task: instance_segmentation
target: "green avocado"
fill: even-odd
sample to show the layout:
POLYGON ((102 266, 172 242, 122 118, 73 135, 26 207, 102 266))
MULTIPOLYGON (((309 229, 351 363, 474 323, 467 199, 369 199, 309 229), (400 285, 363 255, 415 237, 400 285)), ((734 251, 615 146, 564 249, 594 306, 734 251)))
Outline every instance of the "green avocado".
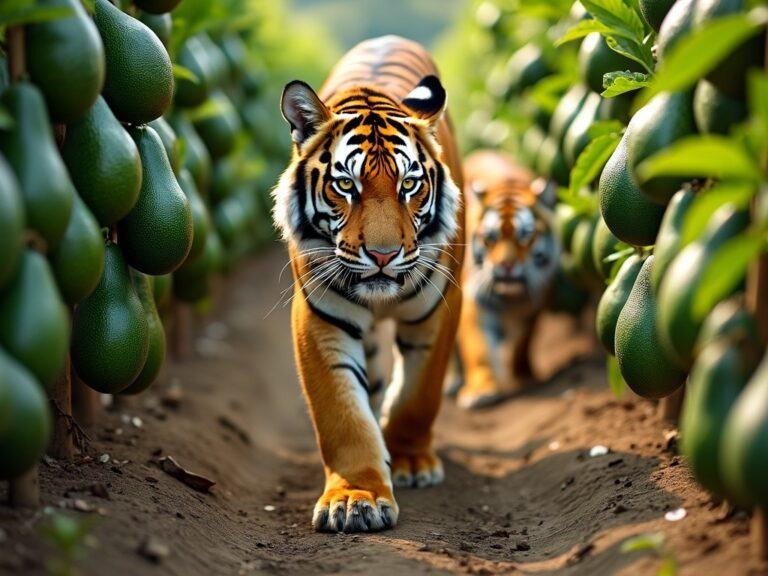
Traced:
POLYGON ((732 338, 736 335, 745 342, 745 350, 747 347, 752 351, 759 349, 761 341, 753 315, 746 309, 743 295, 739 294, 717 304, 705 319, 699 332, 696 344, 696 351, 700 350, 716 340, 723 338, 732 338))
POLYGON ((195 107, 204 103, 210 95, 214 82, 212 64, 205 46, 200 36, 192 36, 183 43, 178 54, 178 63, 189 71, 195 76, 195 80, 180 77, 177 82, 174 98, 175 104, 179 107, 195 107))
POLYGON ((68 124, 81 118, 93 104, 103 87, 105 78, 105 58, 104 47, 96 27, 79 0, 38 0, 35 5, 41 8, 70 10, 70 14, 63 17, 33 23, 25 26, 25 54, 27 71, 31 80, 41 91, 45 98, 48 111, 55 122, 68 124))
POLYGON ((75 192, 56 145, 42 95, 36 87, 26 82, 20 82, 6 89, 2 96, 2 102, 14 119, 14 125, 9 130, 0 131, 0 150, 6 157, 20 184, 28 227, 38 232, 47 243, 49 248, 55 246, 64 234, 70 217, 75 192))
POLYGON ((104 237, 96 220, 76 193, 73 212, 66 232, 59 244, 49 254, 49 259, 56 282, 64 301, 71 306, 76 304, 85 298, 94 290, 102 275, 104 264, 104 237))
POLYGON ((151 127, 130 128, 130 133, 137 145, 141 159, 143 170, 142 185, 138 201, 131 211, 118 225, 118 230, 120 245, 127 262, 134 268, 145 273, 154 275, 168 273, 182 264, 186 258, 192 245, 192 216, 189 205, 173 173, 160 137, 151 127))
POLYGON ((194 260, 188 261, 173 274, 173 292, 175 297, 182 301, 189 302, 196 302, 210 296, 211 284, 214 275, 221 267, 222 254, 223 250, 218 234, 214 229, 208 236, 203 254, 194 260))
POLYGON ((669 12, 676 0, 639 0, 639 7, 643 18, 654 31, 659 32, 662 23, 666 16, 669 12))
POLYGON ((554 231, 562 249, 567 252, 571 252, 574 232, 578 223, 583 217, 575 208, 567 204, 559 203, 555 207, 555 218, 554 231))
POLYGON ((553 113, 549 128, 549 135, 554 138, 558 146, 562 145, 563 140, 570 125, 579 112, 584 102, 590 93, 589 89, 584 85, 579 83, 572 87, 563 95, 553 113))
POLYGON ((181 167, 180 146, 177 136, 174 130, 164 117, 160 117, 148 123, 148 126, 152 127, 159 135, 165 149, 174 174, 178 176, 181 167))
POLYGON ((672 50, 675 44, 681 39, 687 36, 693 27, 696 10, 696 5, 699 0, 677 0, 672 6, 663 21, 660 28, 656 41, 657 60, 661 63, 664 59, 672 50))
POLYGON ((133 395, 143 392, 156 380, 166 356, 166 345, 165 332, 157 310, 153 295, 152 278, 136 271, 132 271, 131 275, 135 290, 142 305, 147 323, 148 333, 148 352, 146 360, 141 371, 134 381, 125 389, 120 394, 133 395))
POLYGON ((192 260, 200 256, 203 252, 206 245, 208 233, 211 227, 211 218, 206 205, 198 193, 194 180, 189 172, 186 168, 182 168, 178 181, 181 188, 188 200, 192 214, 193 230, 193 241, 187 259, 192 260))
POLYGON ((546 297, 545 304, 546 309, 555 312, 563 312, 577 317, 583 310, 589 301, 590 293, 582 288, 573 283, 561 268, 559 268, 546 297))
POLYGON ((572 168, 577 158, 589 143, 591 139, 588 133, 589 129, 596 120, 602 100, 603 100, 599 94, 591 92, 584 101, 580 110, 567 129, 563 142, 563 153, 569 167, 572 168))
POLYGON ((600 277, 595 265, 592 253, 594 238, 600 218, 599 215, 581 219, 575 228, 572 240, 571 252, 575 262, 575 266, 584 287, 596 287, 601 284, 600 277))
POLYGON ((142 12, 139 16, 139 20, 155 33, 166 48, 168 48, 171 39, 173 24, 171 15, 169 13, 157 14, 153 14, 146 12, 142 12))
POLYGON ((764 510, 768 505, 768 460, 765 456, 765 448, 768 444, 768 353, 767 353, 741 393, 727 416, 723 429, 719 451, 721 455, 720 474, 728 499, 742 506, 760 505, 764 510))
POLYGON ((242 80, 249 67, 248 64, 248 49, 242 38, 237 33, 224 33, 219 40, 219 45, 228 63, 229 75, 229 79, 232 83, 239 84, 242 80))
POLYGON ((648 200, 638 187, 628 167, 627 152, 627 132, 622 139, 605 166, 599 180, 598 190, 600 209, 604 221, 613 234, 621 241, 637 246, 645 246, 654 244, 664 213, 664 207, 648 200))
POLYGON ((697 195, 687 185, 673 196, 664 214, 656 240, 654 249, 655 261, 652 278, 652 288, 657 295, 662 281, 671 263, 675 257, 682 249, 682 235, 685 218, 688 210, 697 195))
POLYGON ((129 272, 119 246, 115 244, 107 244, 104 272, 96 288, 76 309, 73 320, 71 357, 74 368, 84 383, 98 392, 116 394, 131 385, 143 368, 148 354, 149 336, 145 311, 130 279, 129 272))
POLYGON ((598 338, 607 352, 615 356, 615 334, 618 317, 627 301, 643 263, 643 259, 637 255, 632 255, 624 261, 615 278, 602 294, 598 304, 596 316, 596 327, 598 338))
POLYGON ((236 139, 242 127, 239 115, 232 103, 224 92, 220 90, 215 90, 204 104, 192 112, 190 117, 198 134, 205 145, 210 155, 214 160, 225 156, 231 152, 235 145, 236 139))
POLYGON ((24 246, 24 239, 25 217, 23 201, 18 181, 5 159, 0 154, 0 255, 0 291, 14 274, 24 246))
POLYGON ((662 93, 655 96, 633 116, 627 130, 627 158, 630 169, 638 182, 642 191, 650 200, 666 206, 672 196, 690 178, 674 177, 655 177, 643 182, 639 180, 636 169, 643 161, 674 144, 678 140, 696 133, 696 128, 693 116, 693 95, 691 90, 686 92, 662 93))
POLYGON ((138 20, 123 12, 107 0, 96 0, 94 20, 103 40, 106 58, 106 79, 103 90, 103 96, 118 119, 129 124, 143 124, 161 116, 170 105, 173 96, 174 82, 171 60, 165 47, 155 33, 138 20))
POLYGON ((692 364, 694 347, 703 321, 694 317, 693 304, 695 295, 702 282, 707 263, 720 246, 743 231, 749 220, 746 213, 735 209, 730 205, 725 205, 714 214, 702 237, 686 246, 674 259, 669 266, 658 290, 658 325, 661 338, 670 355, 674 356, 680 365, 688 367, 692 364))
POLYGON ((29 371, 0 348, 0 377, 3 381, 0 387, 6 386, 10 408, 9 419, 4 422, 4 428, 0 434, 0 479, 12 479, 20 476, 32 467, 43 455, 51 438, 52 422, 48 401, 40 385, 29 371))
POLYGON ((154 301, 158 310, 164 310, 170 303, 172 291, 172 274, 168 274, 155 276, 152 277, 152 285, 154 301))
POLYGON ((37 380, 47 387, 52 385, 64 367, 70 336, 70 317, 56 286, 54 278, 45 256, 27 248, 22 255, 14 277, 0 294, 0 345, 33 373, 37 380))
POLYGON ((185 114, 176 112, 169 118, 169 122, 178 136, 185 141, 185 156, 183 165, 191 172, 201 196, 207 199, 211 179, 212 161, 208 151, 194 127, 185 114))
POLYGON ((142 178, 142 167, 137 147, 124 128, 116 118, 103 98, 99 98, 84 118, 68 127, 67 134, 61 153, 78 192, 101 226, 111 226, 126 215, 138 201, 142 178))
POLYGON ((654 256, 650 255, 644 262, 638 274, 629 296, 618 317, 615 332, 615 351, 620 373, 630 388, 637 394, 646 398, 655 399, 669 395, 685 382, 686 373, 667 352, 660 340, 657 328, 657 303, 651 287, 651 278, 654 256))
MULTIPOLYGON (((766 43, 766 33, 763 27, 762 32, 753 36, 738 47, 708 73, 707 78, 716 88, 734 98, 742 98, 746 95, 747 79, 751 70, 764 68, 766 43)), ((695 27, 700 27, 712 20, 734 14, 747 12, 751 5, 747 0, 697 0, 694 21, 695 27)))
POLYGON ((553 72, 544 55, 540 47, 532 43, 528 43, 513 53, 506 64, 505 69, 508 80, 507 98, 513 94, 520 94, 553 72))
POLYGON ((594 266, 600 278, 607 280, 610 276, 615 262, 604 261, 616 251, 616 246, 619 241, 610 230, 602 218, 598 216, 598 220, 593 238, 592 251, 592 255, 594 266))
POLYGON ((612 50, 599 32, 593 32, 586 36, 580 46, 578 57, 579 71, 582 81, 593 91, 599 94, 604 91, 603 78, 606 73, 619 71, 644 72, 644 68, 638 63, 612 50))
POLYGON ((694 94, 693 105, 695 122, 699 132, 706 134, 720 134, 725 135, 729 134, 733 126, 742 123, 747 119, 748 113, 747 103, 744 99, 730 96, 726 93, 720 90, 713 84, 705 79, 698 81, 694 94))

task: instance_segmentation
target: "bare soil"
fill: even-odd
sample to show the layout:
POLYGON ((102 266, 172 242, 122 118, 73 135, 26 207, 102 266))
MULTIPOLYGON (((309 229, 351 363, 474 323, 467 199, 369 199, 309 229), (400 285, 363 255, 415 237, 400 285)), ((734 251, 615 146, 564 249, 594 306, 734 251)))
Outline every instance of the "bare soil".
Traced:
MULTIPOLYGON (((85 457, 69 465, 48 460, 39 469, 44 504, 80 518, 95 515, 88 551, 78 567, 87 576, 157 575, 344 574, 656 574, 660 561, 650 552, 622 553, 621 542, 636 534, 663 532, 684 576, 768 574, 751 554, 747 518, 731 514, 697 487, 675 450, 674 436, 658 415, 656 406, 627 394, 617 400, 607 388, 603 360, 592 351, 593 339, 569 318, 550 316, 542 325, 535 344, 535 362, 542 384, 503 405, 467 414, 446 401, 437 425, 437 443, 446 467, 447 482, 433 489, 397 491, 402 516, 395 530, 371 535, 316 535, 310 528, 311 509, 322 487, 322 468, 294 369, 287 307, 279 306, 264 319, 279 297, 278 274, 287 257, 278 248, 247 266, 224 290, 223 306, 198 326, 194 358, 168 368, 152 392, 101 414, 85 457), (198 492, 161 470, 158 459, 170 455, 182 466, 217 482, 210 494, 198 492), (177 408, 166 405, 168 390, 181 385, 184 394, 177 408), (687 515, 678 521, 665 520, 665 513, 682 507, 687 515), (149 544, 161 554, 153 559, 139 552, 149 544), (605 455, 589 455, 596 445, 609 448, 605 455)), ((55 551, 39 537, 42 512, 19 512, 0 506, 0 574, 42 574, 55 551)))

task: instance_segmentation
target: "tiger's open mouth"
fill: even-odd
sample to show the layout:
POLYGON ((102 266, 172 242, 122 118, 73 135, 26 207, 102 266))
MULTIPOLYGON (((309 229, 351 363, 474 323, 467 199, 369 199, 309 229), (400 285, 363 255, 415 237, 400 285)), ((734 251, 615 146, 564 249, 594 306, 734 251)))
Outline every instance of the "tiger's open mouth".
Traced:
POLYGON ((498 278, 493 280, 493 291, 500 296, 509 297, 521 297, 525 295, 527 291, 527 287, 523 279, 502 278, 498 278))
POLYGON ((405 273, 400 273, 394 276, 388 274, 381 270, 380 270, 371 274, 361 275, 358 281, 360 284, 381 285, 385 285, 396 284, 402 286, 405 282, 405 273))

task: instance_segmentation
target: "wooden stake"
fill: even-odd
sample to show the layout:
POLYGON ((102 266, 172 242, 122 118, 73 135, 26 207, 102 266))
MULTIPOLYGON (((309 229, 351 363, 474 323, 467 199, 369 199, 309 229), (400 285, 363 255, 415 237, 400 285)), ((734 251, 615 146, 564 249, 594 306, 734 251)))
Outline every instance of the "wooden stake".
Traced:
POLYGON ((683 385, 674 392, 660 401, 659 408, 659 414, 663 420, 673 425, 677 426, 679 419, 685 394, 685 385, 683 385))
POLYGON ((189 358, 192 353, 192 311, 190 305, 183 302, 175 301, 173 310, 174 314, 173 318, 172 335, 172 352, 174 361, 181 362, 189 358))
POLYGON ((39 492, 38 467, 36 463, 31 469, 21 476, 9 481, 9 503, 11 507, 20 508, 35 508, 39 506, 39 492))
POLYGON ((54 419, 53 436, 48 452, 50 456, 59 459, 71 461, 74 456, 74 450, 72 424, 72 403, 70 365, 70 359, 67 355, 65 366, 59 378, 55 383, 50 397, 54 419))
POLYGON ((6 34, 6 40, 8 48, 8 69, 11 82, 17 82, 23 79, 26 73, 26 68, 24 44, 24 30, 23 26, 12 26, 7 29, 6 34))
POLYGON ((98 410, 100 406, 100 401, 99 394, 84 384, 72 368, 71 372, 72 400, 73 414, 77 422, 82 428, 87 429, 92 428, 96 423, 98 419, 98 410))
POLYGON ((751 528, 755 553, 760 560, 764 561, 768 561, 768 512, 762 508, 756 508, 753 514, 751 528))

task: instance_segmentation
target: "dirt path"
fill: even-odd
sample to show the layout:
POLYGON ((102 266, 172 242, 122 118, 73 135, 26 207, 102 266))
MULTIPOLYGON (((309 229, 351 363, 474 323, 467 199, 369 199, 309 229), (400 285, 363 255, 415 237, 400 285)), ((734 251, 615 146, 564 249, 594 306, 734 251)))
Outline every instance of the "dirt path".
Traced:
MULTIPOLYGON (((589 349, 589 337, 575 337, 569 320, 549 318, 537 342, 537 365, 546 383, 513 401, 488 411, 466 414, 446 402, 436 433, 448 478, 443 486, 422 491, 398 491, 402 519, 396 530, 376 535, 318 535, 309 530, 310 511, 322 485, 322 473, 311 428, 293 366, 287 306, 263 318, 278 298, 280 287, 275 280, 285 260, 284 252, 277 250, 253 263, 229 284, 225 306, 200 330, 194 359, 169 369, 157 391, 106 414, 93 434, 89 459, 63 467, 52 461, 41 466, 41 485, 46 506, 98 510, 92 545, 81 565, 83 574, 97 576, 172 574, 180 576, 250 574, 451 574, 455 573, 654 574, 659 562, 650 554, 620 552, 621 541, 634 534, 663 531, 685 574, 768 574, 768 570, 751 562, 745 518, 728 518, 693 483, 670 444, 651 404, 634 399, 616 400, 606 389, 601 360, 567 363, 589 349), (172 455, 180 464, 218 482, 210 495, 196 492, 163 472, 155 462, 163 455, 172 455), (136 551, 148 540, 168 548, 168 555, 154 563, 136 551), (179 407, 169 407, 161 401, 170 383, 179 383, 185 392, 179 407), (683 506, 688 514, 680 522, 665 521, 664 514, 683 506), (593 446, 609 447, 608 455, 589 456, 593 446)), ((0 574, 41 574, 53 551, 37 537, 43 516, 0 508, 0 574)))

